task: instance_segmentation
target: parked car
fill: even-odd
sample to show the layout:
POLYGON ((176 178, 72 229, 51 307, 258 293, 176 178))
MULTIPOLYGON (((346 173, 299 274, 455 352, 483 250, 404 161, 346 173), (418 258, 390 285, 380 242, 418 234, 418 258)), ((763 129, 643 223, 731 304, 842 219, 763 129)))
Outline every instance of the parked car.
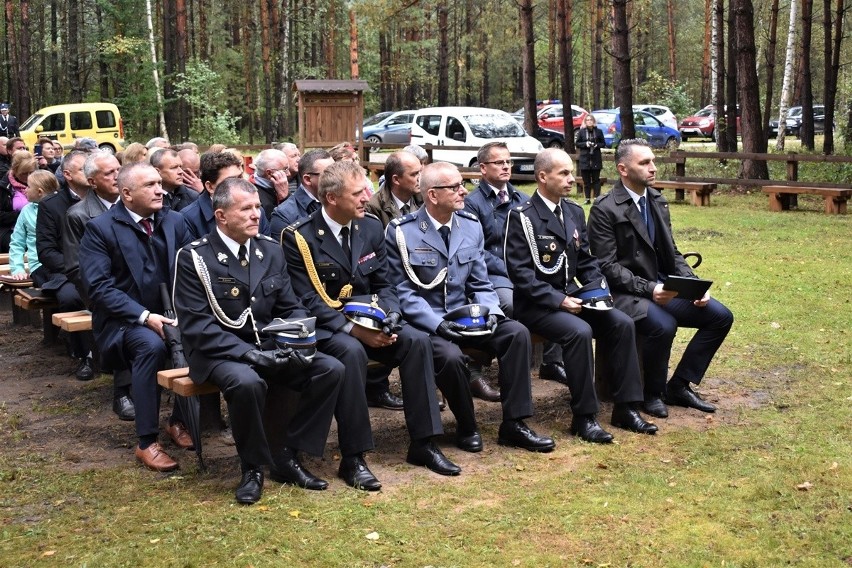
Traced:
MULTIPOLYGON (((681 140, 680 133, 676 130, 666 126, 653 116, 643 111, 634 111, 633 116, 636 136, 646 139, 653 148, 665 148, 673 151, 679 147, 681 140)), ((597 126, 603 131, 607 149, 617 147, 622 137, 621 119, 618 109, 592 111, 592 115, 596 118, 597 126)))
POLYGON ((641 104, 637 105, 633 105, 633 110, 646 112, 657 118, 660 122, 669 127, 674 129, 678 129, 678 122, 677 118, 669 108, 661 105, 647 104, 641 104))
POLYGON ((430 144, 437 147, 433 149, 433 159, 437 161, 447 161, 461 166, 472 167, 477 164, 477 149, 487 142, 500 141, 506 142, 514 163, 512 170, 515 173, 532 173, 534 158, 530 157, 516 156, 517 153, 537 153, 543 148, 540 142, 527 134, 511 115, 501 110, 476 107, 432 107, 416 111, 411 130, 411 142, 420 145, 430 144), (468 146, 472 148, 463 150, 441 150, 439 146, 468 146))
POLYGON ((537 125, 534 137, 546 148, 554 148, 565 149, 565 141, 563 129, 555 130, 537 125))
MULTIPOLYGON (((560 103, 553 103, 539 106, 537 113, 538 123, 543 128, 559 130, 564 129, 564 106, 560 103)), ((571 105, 572 113, 572 123, 575 130, 581 127, 588 111, 577 105, 571 105)), ((522 108, 511 115, 521 124, 524 122, 525 110, 522 108)))
POLYGON ((411 126, 415 111, 411 110, 405 110, 403 111, 391 112, 376 122, 368 125, 366 121, 362 130, 365 142, 372 144, 408 144, 410 140, 411 126))
POLYGON ((123 149, 126 145, 124 137, 123 124, 119 109, 113 103, 93 102, 56 105, 39 109, 20 126, 20 136, 31 149, 39 138, 43 137, 59 141, 67 150, 73 146, 77 138, 86 137, 96 140, 101 149, 114 153, 123 149))
POLYGON ((708 138, 715 141, 715 122, 716 112, 714 106, 709 105, 691 116, 687 117, 680 123, 679 129, 683 142, 687 141, 691 137, 697 137, 708 138))
POLYGON ((395 113, 393 111, 384 111, 373 115, 364 120, 363 127, 372 126, 378 123, 388 117, 395 113))
MULTIPOLYGON (((792 135, 800 138, 801 125, 803 116, 802 106, 793 106, 788 109, 785 130, 785 135, 792 135)), ((825 106, 820 104, 814 104, 813 110, 814 133, 822 133, 825 129, 825 106)), ((771 136, 777 136, 779 119, 775 118, 769 122, 771 136)))

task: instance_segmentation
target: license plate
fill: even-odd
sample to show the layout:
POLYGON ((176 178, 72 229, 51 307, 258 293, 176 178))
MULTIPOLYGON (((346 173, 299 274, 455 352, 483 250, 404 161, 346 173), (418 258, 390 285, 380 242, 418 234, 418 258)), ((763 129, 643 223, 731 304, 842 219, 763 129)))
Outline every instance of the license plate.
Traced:
POLYGON ((534 171, 534 164, 523 164, 519 165, 518 170, 522 172, 534 171))

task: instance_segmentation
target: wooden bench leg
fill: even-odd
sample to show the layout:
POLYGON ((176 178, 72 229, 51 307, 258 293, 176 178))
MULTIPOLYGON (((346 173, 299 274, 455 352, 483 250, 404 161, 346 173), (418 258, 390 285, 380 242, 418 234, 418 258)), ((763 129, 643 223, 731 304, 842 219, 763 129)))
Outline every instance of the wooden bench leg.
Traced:
POLYGON ((685 197, 684 193, 684 189, 680 188, 676 189, 675 190, 676 201, 684 201, 685 197))
POLYGON ((828 195, 824 197, 825 207, 825 214, 845 214, 847 209, 847 200, 841 197, 829 196, 828 195))
POLYGON ((769 209, 774 212, 778 212, 789 209, 789 205, 785 203, 785 199, 784 201, 785 194, 773 193, 768 193, 769 205, 769 209))

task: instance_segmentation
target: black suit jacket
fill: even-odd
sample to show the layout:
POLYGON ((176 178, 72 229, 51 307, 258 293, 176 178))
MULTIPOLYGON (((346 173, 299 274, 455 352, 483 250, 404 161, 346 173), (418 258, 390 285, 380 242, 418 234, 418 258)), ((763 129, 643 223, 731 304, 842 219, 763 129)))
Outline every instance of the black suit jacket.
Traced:
POLYGON ((225 360, 238 360, 249 350, 258 348, 254 330, 256 326, 262 342, 266 337, 259 331, 275 318, 303 318, 309 315, 293 291, 284 256, 279 245, 266 236, 259 235, 251 239, 248 268, 243 268, 215 230, 179 251, 176 266, 174 304, 182 334, 183 343, 190 367, 190 376, 196 384, 206 381, 215 367, 225 360), (227 317, 235 321, 250 306, 252 317, 240 329, 234 329, 222 324, 214 313, 206 291, 197 272, 192 254, 193 250, 203 260, 209 273, 212 294, 227 317))
POLYGON ((282 234, 282 243, 291 272, 294 290, 302 298, 312 315, 317 316, 317 337, 324 340, 348 323, 342 313, 328 306, 313 286, 305 268, 305 262, 296 244, 295 233, 299 233, 307 242, 320 280, 329 296, 334 299, 338 298, 341 288, 347 284, 353 284, 352 296, 377 294, 379 306, 386 312, 401 312, 398 298, 388 275, 388 265, 383 228, 378 218, 368 213, 361 219, 352 219, 350 238, 351 258, 346 258, 339 242, 326 223, 320 210, 286 228, 282 234))
POLYGON ((588 226, 591 249, 599 260, 612 292, 616 307, 630 315, 634 320, 643 318, 647 315, 648 303, 652 302, 653 291, 657 283, 659 274, 695 277, 673 240, 668 203, 659 191, 649 187, 646 192, 649 209, 655 220, 655 243, 651 242, 644 220, 630 195, 619 180, 610 192, 597 199, 590 212, 588 226))
POLYGON ((43 199, 39 204, 36 227, 36 244, 39 260, 51 274, 65 273, 65 262, 62 245, 63 243, 64 219, 69 208, 81 200, 66 187, 43 199))
POLYGON ((8 138, 16 137, 20 137, 19 125, 19 121, 17 117, 10 114, 7 116, 7 120, 5 126, 0 118, 0 136, 4 136, 8 138))
POLYGON ((571 200, 560 200, 564 228, 536 191, 527 203, 512 210, 508 217, 506 247, 506 264, 511 278, 514 283, 514 298, 515 312, 533 308, 558 310, 566 296, 570 296, 582 286, 602 276, 598 261, 590 252, 583 209, 571 200), (536 259, 546 270, 555 266, 564 252, 563 266, 553 274, 546 274, 537 267, 523 227, 523 218, 528 219, 532 228, 533 241, 537 248, 536 259))
POLYGON ((591 132, 584 126, 577 130, 575 137, 575 145, 579 153, 578 160, 578 166, 580 170, 601 170, 603 166, 601 150, 606 145, 604 135, 600 128, 595 127, 591 132), (591 141, 594 145, 591 149, 587 143, 591 141))

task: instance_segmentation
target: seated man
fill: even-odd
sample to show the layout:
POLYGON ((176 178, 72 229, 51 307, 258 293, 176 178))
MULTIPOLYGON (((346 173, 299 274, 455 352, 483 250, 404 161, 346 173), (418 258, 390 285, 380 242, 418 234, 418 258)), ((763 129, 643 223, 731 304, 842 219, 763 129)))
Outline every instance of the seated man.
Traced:
POLYGON ((300 184, 296 192, 274 209, 270 219, 270 236, 280 243, 281 234, 284 228, 320 208, 320 203, 317 197, 319 177, 326 167, 335 162, 326 150, 310 150, 299 159, 298 173, 300 184))
POLYGON ((403 316, 415 326, 429 334, 432 342, 437 374, 436 380, 457 420, 457 446, 466 451, 479 453, 483 446, 477 423, 469 383, 468 359, 459 346, 469 344, 497 354, 503 419, 499 429, 498 443, 543 452, 553 451, 555 444, 551 438, 537 435, 522 421, 533 414, 529 368, 531 349, 530 334, 524 326, 504 316, 488 276, 485 261, 482 229, 475 217, 463 210, 466 192, 460 173, 454 165, 442 161, 425 166, 421 176, 421 191, 424 197, 424 207, 414 213, 392 221, 387 227, 386 238, 391 272, 389 281, 396 285, 403 316), (464 336, 466 328, 457 322, 444 319, 447 314, 473 302, 490 312, 487 320, 490 333, 477 339, 464 336))
POLYGON ((326 489, 327 483, 316 478, 301 466, 295 452, 300 451, 322 456, 344 370, 340 362, 319 352, 309 361, 298 351, 275 350, 273 338, 262 330, 275 318, 302 319, 308 316, 292 289, 281 249, 273 240, 258 234, 260 217, 264 216, 256 188, 248 181, 232 177, 219 184, 212 197, 217 227, 208 235, 182 249, 178 254, 174 302, 190 367, 190 376, 196 384, 208 381, 220 388, 227 402, 232 429, 243 474, 236 496, 238 503, 250 504, 260 500, 264 478, 262 466, 272 464, 270 476, 273 480, 292 483, 311 489, 326 489), (279 392, 285 389, 301 391, 297 410, 289 423, 284 419, 279 392))
MULTIPOLYGON (((328 166, 320 177, 318 196, 322 204, 321 209, 285 229, 281 239, 291 268, 294 289, 318 320, 318 336, 324 349, 337 353, 346 366, 353 392, 342 395, 353 400, 363 398, 368 359, 378 360, 390 367, 399 366, 404 400, 404 411, 411 442, 407 458, 410 463, 422 465, 442 475, 458 475, 461 470, 446 458, 432 440, 442 429, 436 394, 431 344, 426 334, 402 323, 399 303, 393 284, 388 279, 388 267, 382 224, 376 217, 365 213, 367 194, 363 186, 364 171, 356 162, 340 161, 328 166), (365 297, 385 312, 386 317, 371 328, 356 323, 344 316, 346 297, 365 297)), ((342 433, 347 424, 345 416, 338 419, 342 433)))
POLYGON ((592 338, 597 339, 597 349, 604 350, 608 376, 612 376, 614 405, 612 424, 638 433, 655 434, 657 427, 644 421, 634 407, 642 400, 639 370, 632 322, 624 313, 613 309, 601 310, 584 308, 577 296, 581 287, 591 284, 606 289, 597 261, 589 252, 583 209, 574 202, 563 199, 571 194, 574 184, 572 159, 561 149, 545 149, 536 156, 534 167, 537 189, 529 201, 510 212, 507 225, 505 259, 507 268, 514 285, 514 304, 520 321, 535 333, 560 346, 570 392, 573 417, 570 432, 589 442, 610 443, 613 437, 599 426, 596 417, 599 406, 594 386, 592 338))
POLYGON ((178 212, 187 207, 198 198, 198 192, 184 184, 184 174, 182 161, 177 151, 169 148, 148 154, 151 165, 155 167, 161 176, 164 193, 164 206, 178 212))
MULTIPOLYGON (((171 471, 179 466, 158 444, 160 391, 156 375, 165 365, 167 350, 164 340, 163 326, 174 324, 173 320, 165 317, 159 286, 165 282, 170 289, 177 250, 190 241, 183 218, 177 213, 163 208, 163 192, 158 171, 147 163, 133 163, 119 169, 117 182, 121 201, 109 210, 88 222, 80 246, 80 274, 84 290, 91 303, 93 332, 105 366, 114 369, 130 368, 138 444, 135 451, 136 457, 149 468, 159 471, 171 471)), ((167 431, 179 447, 192 448, 192 440, 178 416, 172 416, 167 431)))
POLYGON ((695 277, 673 240, 668 205, 661 193, 651 187, 655 179, 654 153, 645 140, 622 140, 614 156, 620 178, 609 193, 598 199, 589 214, 589 237, 592 249, 600 260, 603 272, 611 286, 615 305, 634 319, 637 333, 645 337, 642 349, 644 380, 644 410, 653 416, 667 417, 668 410, 663 399, 669 404, 694 408, 704 412, 713 412, 716 408, 690 389, 690 383, 698 385, 704 376, 715 354, 725 339, 733 323, 733 316, 729 309, 707 294, 699 300, 692 301, 676 298, 676 292, 665 291, 660 280, 669 275, 695 277), (686 348, 667 386, 666 383, 671 347, 679 326, 699 329, 686 348))

